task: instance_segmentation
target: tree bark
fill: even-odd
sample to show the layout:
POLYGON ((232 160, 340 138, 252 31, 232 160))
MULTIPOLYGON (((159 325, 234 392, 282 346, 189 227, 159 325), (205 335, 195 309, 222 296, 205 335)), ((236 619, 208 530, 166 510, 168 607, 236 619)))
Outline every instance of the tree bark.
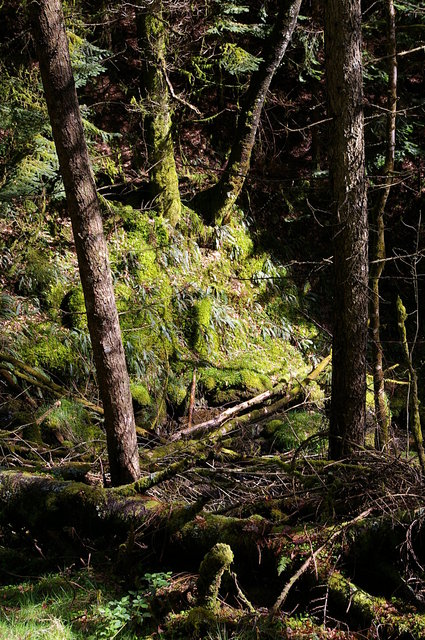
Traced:
POLYGON ((72 225, 87 313, 88 323, 101 397, 103 402, 111 478, 114 485, 124 484, 136 480, 139 475, 139 460, 131 394, 113 288, 112 278, 94 179, 89 159, 70 60, 62 8, 60 0, 39 0, 31 5, 34 40, 38 56, 48 110, 67 199, 67 203, 72 225))
POLYGON ((274 75, 282 60, 295 28, 302 0, 285 0, 281 4, 270 38, 267 43, 263 56, 264 60, 253 75, 239 116, 236 134, 226 169, 218 183, 195 198, 193 205, 203 213, 208 221, 220 226, 229 221, 232 208, 242 189, 250 167, 251 156, 262 111, 269 88, 274 75))
POLYGON ((161 0, 155 0, 137 14, 137 28, 140 49, 143 57, 142 64, 142 87, 145 95, 147 112, 144 119, 145 131, 148 153, 150 185, 154 208, 174 225, 179 221, 181 213, 181 204, 171 131, 172 123, 167 82, 165 57, 166 49, 166 28, 164 23, 161 0))
POLYGON ((385 385, 383 367, 383 352, 380 334, 380 294, 379 281, 385 265, 385 230, 384 219, 385 209, 393 180, 394 162, 395 158, 397 94, 397 57, 395 19, 395 10, 393 0, 386 0, 387 38, 388 72, 387 122, 385 164, 383 171, 384 180, 380 186, 378 201, 371 212, 370 273, 370 328, 372 336, 372 346, 374 398, 376 421, 376 430, 375 445, 378 450, 388 445, 389 435, 390 415, 385 399, 385 385))
POLYGON ((332 119, 330 131, 330 167, 334 229, 334 274, 335 284, 334 301, 335 313, 333 343, 333 365, 330 428, 330 458, 337 459, 349 455, 365 442, 366 352, 368 307, 368 281, 367 254, 368 232, 366 182, 365 178, 363 100, 361 46, 361 0, 327 0, 325 14, 325 49, 329 115, 332 119))

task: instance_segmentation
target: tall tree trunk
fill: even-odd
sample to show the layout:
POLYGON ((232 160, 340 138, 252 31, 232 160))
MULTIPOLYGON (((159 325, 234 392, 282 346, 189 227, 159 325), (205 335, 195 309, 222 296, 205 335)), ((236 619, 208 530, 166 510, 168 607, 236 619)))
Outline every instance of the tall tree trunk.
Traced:
POLYGON ((407 339, 407 333, 405 324, 408 316, 406 310, 400 297, 397 297, 397 317, 399 333, 405 362, 409 372, 409 416, 408 425, 413 435, 417 449, 419 462, 423 473, 425 473, 425 453, 423 445, 423 437, 419 409, 418 387, 416 370, 413 365, 412 350, 409 349, 409 345, 407 339))
POLYGON ((351 454, 364 443, 365 421, 367 322, 368 316, 368 265, 367 261, 368 229, 364 149, 362 68, 361 51, 361 0, 327 0, 325 14, 325 44, 329 115, 332 119, 330 130, 330 166, 334 231, 334 268, 335 286, 334 299, 335 315, 333 341, 333 362, 330 428, 330 457, 335 460, 351 454))
POLYGON ((231 215, 231 210, 241 191, 250 168, 250 161, 263 106, 273 77, 282 60, 295 28, 302 0, 283 0, 281 4, 272 32, 263 54, 263 60, 257 71, 253 73, 247 93, 243 101, 242 109, 239 116, 236 134, 226 169, 218 183, 195 198, 192 205, 201 211, 209 222, 213 222, 218 225, 228 222, 231 215))
POLYGON ((107 248, 93 175, 89 159, 70 60, 62 8, 60 0, 36 0, 31 5, 34 37, 50 120, 64 184, 69 212, 71 219, 87 313, 88 325, 91 338, 99 386, 104 409, 105 425, 112 483, 116 485, 132 482, 139 477, 139 462, 131 394, 113 288, 107 248))
POLYGON ((385 235, 384 214, 393 179, 395 152, 396 119, 397 103, 397 59, 394 0, 386 0, 387 40, 388 72, 387 122, 385 163, 383 171, 384 180, 380 185, 380 190, 377 203, 371 212, 370 275, 370 327, 372 335, 373 378, 374 386, 374 399, 376 419, 376 430, 375 445, 379 450, 387 445, 389 438, 389 427, 390 419, 389 412, 385 399, 385 394, 383 364, 383 352, 380 334, 380 304, 379 281, 384 268, 385 252, 385 235))
POLYGON ((169 100, 169 92, 166 77, 166 26, 164 22, 161 0, 155 0, 137 13, 137 26, 139 45, 143 59, 142 86, 145 94, 147 111, 145 118, 145 134, 148 151, 150 185, 154 208, 163 215, 174 225, 179 221, 181 213, 181 204, 171 131, 172 124, 169 100))

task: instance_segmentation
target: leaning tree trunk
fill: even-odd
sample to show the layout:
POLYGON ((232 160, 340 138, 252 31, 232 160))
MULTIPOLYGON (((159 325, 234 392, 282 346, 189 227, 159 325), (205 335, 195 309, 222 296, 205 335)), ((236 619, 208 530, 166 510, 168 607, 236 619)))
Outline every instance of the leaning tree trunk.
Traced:
POLYGON ((375 445, 378 450, 388 445, 390 416, 385 399, 385 393, 383 363, 383 352, 380 334, 380 294, 379 283, 385 264, 385 233, 384 218, 385 208, 392 184, 394 167, 396 134, 397 88, 397 63, 394 0, 386 0, 388 72, 387 120, 385 164, 383 171, 384 180, 381 184, 377 203, 371 212, 370 275, 370 327, 372 335, 372 346, 374 397, 376 420, 376 430, 375 445))
POLYGON ((226 169, 218 183, 194 199, 193 206, 201 211, 209 222, 214 222, 217 226, 229 221, 232 208, 242 189, 250 167, 251 156, 264 103, 273 77, 282 60, 295 28, 302 0, 285 0, 281 4, 272 32, 263 55, 264 59, 257 72, 253 73, 249 87, 243 103, 242 110, 240 114, 235 138, 226 169))
POLYGON ((161 0, 154 0, 141 10, 137 17, 137 27, 138 37, 142 58, 142 85, 146 100, 145 132, 148 154, 150 185, 154 208, 174 225, 179 221, 181 213, 181 204, 171 131, 172 124, 167 81, 165 56, 166 50, 166 28, 163 17, 161 0))
POLYGON ((72 70, 62 8, 60 0, 39 0, 31 4, 34 37, 51 125, 67 199, 67 203, 71 219, 87 313, 88 325, 91 338, 100 392, 103 403, 112 484, 118 485, 134 481, 139 477, 139 462, 131 394, 113 288, 107 248, 93 175, 90 164, 72 70))
POLYGON ((364 145, 364 135, 361 42, 361 0, 327 0, 325 14, 325 44, 329 115, 332 119, 330 131, 330 166, 334 228, 334 266, 335 288, 334 297, 335 315, 333 341, 333 364, 330 427, 330 458, 337 459, 352 453, 364 443, 366 382, 366 355, 368 304, 368 280, 367 255, 368 233, 364 145))

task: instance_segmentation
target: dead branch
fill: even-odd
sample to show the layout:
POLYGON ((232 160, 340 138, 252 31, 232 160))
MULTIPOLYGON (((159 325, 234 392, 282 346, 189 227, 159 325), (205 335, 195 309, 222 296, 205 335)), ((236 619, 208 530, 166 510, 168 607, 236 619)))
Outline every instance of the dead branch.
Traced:
MULTIPOLYGON (((195 425, 189 426, 173 435, 170 441, 176 441, 188 436, 195 437, 199 434, 207 432, 218 427, 233 417, 254 406, 261 404, 274 397, 281 395, 286 389, 286 384, 280 384, 272 389, 267 391, 226 410, 211 420, 195 425)), ((261 416, 263 417, 272 413, 279 408, 288 404, 293 400, 304 392, 304 388, 308 383, 316 380, 327 367, 331 359, 331 355, 327 355, 319 364, 301 383, 298 383, 291 389, 278 401, 272 405, 251 414, 247 414, 248 418, 245 416, 239 420, 245 422, 251 418, 257 419, 261 416)))
POLYGON ((273 613, 277 614, 280 608, 285 601, 288 595, 290 590, 295 583, 307 570, 313 562, 315 563, 317 556, 336 538, 343 533, 346 529, 364 519, 371 513, 373 509, 369 508, 350 521, 337 526, 336 530, 331 534, 327 541, 312 553, 285 585, 285 586, 272 608, 273 613))

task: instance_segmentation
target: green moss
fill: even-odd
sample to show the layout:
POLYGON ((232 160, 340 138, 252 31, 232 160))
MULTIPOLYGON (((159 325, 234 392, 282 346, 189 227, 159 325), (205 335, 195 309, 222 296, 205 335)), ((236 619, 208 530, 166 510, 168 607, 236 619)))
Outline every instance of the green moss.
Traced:
POLYGON ((211 323, 212 303, 212 299, 208 296, 202 298, 194 304, 192 311, 193 323, 193 330, 192 347, 201 357, 208 357, 218 349, 218 336, 211 323))
POLYGON ((120 213, 121 217, 124 223, 124 228, 128 231, 136 232, 144 241, 148 241, 152 235, 152 230, 153 226, 149 217, 146 213, 142 213, 129 205, 122 206, 121 204, 120 213))
POLYGON ((218 593, 224 571, 229 570, 234 558, 233 553, 229 545, 222 543, 217 543, 205 556, 200 566, 197 586, 198 590, 198 603, 206 607, 211 610, 217 609, 218 603, 218 593))
MULTIPOLYGON (((277 450, 286 451, 296 448, 304 441, 312 435, 323 429, 323 416, 320 412, 300 411, 290 411, 283 420, 273 420, 269 421, 266 428, 266 432, 273 438, 274 446, 277 450)), ((317 452, 321 446, 321 440, 313 440, 307 450, 311 452, 317 452)))
POLYGON ((238 224, 233 220, 229 226, 229 232, 224 237, 222 246, 224 251, 228 254, 232 261, 243 262, 252 255, 254 248, 254 244, 247 227, 243 224, 238 224))
POLYGON ((229 401, 233 399, 237 399, 243 395, 254 395, 272 387, 272 380, 267 376, 251 369, 215 368, 208 367, 199 369, 199 380, 202 388, 209 399, 214 403, 229 401))
POLYGON ((265 431, 268 435, 274 435, 275 433, 279 433, 285 426, 285 421, 280 419, 273 419, 268 422, 266 426, 265 431))
POLYGON ((264 391, 271 388, 272 384, 269 378, 252 370, 245 369, 241 371, 242 382, 243 386, 247 391, 258 392, 264 391))
POLYGON ((46 301, 49 291, 52 285, 56 284, 58 277, 57 267, 51 262, 46 254, 40 250, 31 248, 27 251, 26 260, 25 273, 21 281, 21 288, 24 293, 38 296, 42 301, 46 301))
POLYGON ((65 323, 73 328, 83 330, 87 330, 87 316, 83 291, 81 284, 71 290, 66 297, 66 302, 64 311, 69 321, 68 323, 65 316, 65 323))
POLYGON ((117 282, 114 287, 115 296, 118 313, 123 313, 127 312, 131 309, 134 302, 134 294, 133 290, 130 286, 123 282, 117 282))
POLYGON ((268 256, 262 253, 250 257, 241 264, 238 270, 240 277, 244 279, 249 279, 253 278, 257 274, 263 272, 264 263, 268 256))
MULTIPOLYGON (((64 439, 72 443, 83 442, 89 442, 102 437, 101 429, 93 423, 90 413, 80 404, 74 401, 65 398, 61 400, 60 405, 52 409, 42 423, 42 431, 44 438, 48 440, 48 431, 52 430, 61 434, 64 439)), ((40 407, 39 413, 42 415, 52 407, 40 407)))
POLYGON ((186 385, 184 379, 173 376, 173 378, 168 381, 167 390, 167 396, 169 401, 172 406, 176 408, 181 406, 187 398, 188 392, 188 382, 186 385))
POLYGON ((286 340, 281 338, 259 340, 246 335, 240 338, 240 342, 235 340, 234 349, 238 350, 227 366, 237 369, 243 369, 254 370, 270 379, 274 382, 285 380, 289 380, 291 377, 298 376, 302 377, 307 374, 311 367, 304 361, 302 353, 293 345, 286 340), (250 347, 247 351, 246 346, 248 340, 250 347))
POLYGON ((204 245, 207 240, 207 229, 201 217, 193 210, 183 205, 182 210, 182 217, 179 224, 179 230, 183 233, 185 237, 190 238, 199 242, 199 244, 204 245))
POLYGON ((61 321, 60 313, 60 309, 62 301, 66 293, 66 287, 65 283, 61 280, 57 280, 56 282, 52 282, 49 287, 45 295, 46 303, 47 307, 49 311, 49 315, 55 320, 61 321))
POLYGON ((133 398, 139 406, 145 407, 151 405, 152 400, 146 386, 139 382, 132 382, 130 385, 131 393, 133 398))
POLYGON ((196 606, 174 617, 172 621, 172 638, 189 640, 190 639, 197 640, 202 638, 215 637, 210 635, 217 630, 217 623, 218 619, 216 613, 206 607, 200 606, 196 606))
POLYGON ((69 373, 75 359, 76 355, 75 351, 71 342, 66 341, 67 332, 58 330, 54 331, 52 326, 47 323, 43 323, 36 326, 32 327, 28 337, 20 344, 20 352, 24 360, 32 366, 40 367, 58 375, 63 375, 69 373))

